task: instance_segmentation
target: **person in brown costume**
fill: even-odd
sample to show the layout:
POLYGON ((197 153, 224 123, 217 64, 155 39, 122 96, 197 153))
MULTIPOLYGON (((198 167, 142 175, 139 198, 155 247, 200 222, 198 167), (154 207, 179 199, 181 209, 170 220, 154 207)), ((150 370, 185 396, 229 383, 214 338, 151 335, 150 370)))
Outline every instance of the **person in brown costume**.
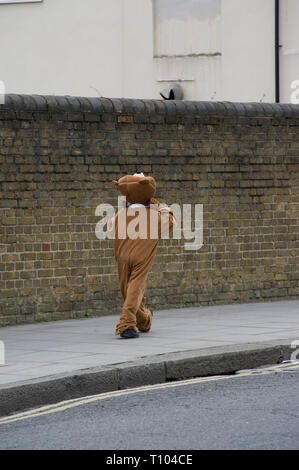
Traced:
POLYGON ((152 324, 152 311, 145 306, 144 292, 146 285, 146 280, 156 254, 159 239, 167 238, 175 223, 174 215, 167 206, 154 199, 156 188, 156 183, 153 177, 145 177, 142 172, 137 172, 133 175, 127 175, 114 182, 122 195, 126 196, 126 207, 120 210, 110 221, 107 229, 113 231, 114 245, 114 252, 118 267, 119 286, 124 300, 119 323, 117 324, 115 334, 123 338, 135 338, 139 336, 138 330, 142 332, 148 332, 152 324))

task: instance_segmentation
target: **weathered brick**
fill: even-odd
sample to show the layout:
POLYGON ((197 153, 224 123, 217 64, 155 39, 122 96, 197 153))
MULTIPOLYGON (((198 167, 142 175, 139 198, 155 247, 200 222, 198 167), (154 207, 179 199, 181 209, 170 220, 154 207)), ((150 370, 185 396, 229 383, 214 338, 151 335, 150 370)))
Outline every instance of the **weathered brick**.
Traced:
POLYGON ((147 296, 155 301, 159 307, 255 300, 253 290, 260 289, 261 298, 284 297, 299 298, 297 270, 298 261, 297 244, 299 230, 298 159, 299 142, 296 119, 290 116, 277 118, 261 115, 241 116, 235 112, 243 106, 217 105, 218 116, 209 115, 216 105, 194 103, 188 107, 190 114, 185 114, 186 106, 163 102, 158 109, 149 101, 114 100, 116 108, 108 99, 97 103, 106 113, 95 112, 91 107, 81 112, 80 101, 74 99, 71 104, 70 110, 55 108, 54 100, 50 112, 34 113, 19 109, 10 113, 0 109, 0 163, 0 239, 1 297, 11 299, 9 314, 0 312, 0 323, 66 318, 84 309, 96 306, 97 313, 118 311, 121 303, 112 241, 98 240, 94 232, 97 221, 94 210, 100 202, 112 203, 116 209, 118 195, 111 181, 137 169, 154 176, 157 181, 157 198, 168 203, 202 203, 204 211, 204 246, 198 251, 184 251, 185 240, 165 240, 160 243, 158 254, 149 277, 147 296), (11 127, 16 112, 18 127, 11 127), (221 115, 221 109, 227 109, 230 113, 221 115), (43 298, 43 304, 37 303, 38 296, 43 298), (192 114, 191 108, 200 114, 192 114))

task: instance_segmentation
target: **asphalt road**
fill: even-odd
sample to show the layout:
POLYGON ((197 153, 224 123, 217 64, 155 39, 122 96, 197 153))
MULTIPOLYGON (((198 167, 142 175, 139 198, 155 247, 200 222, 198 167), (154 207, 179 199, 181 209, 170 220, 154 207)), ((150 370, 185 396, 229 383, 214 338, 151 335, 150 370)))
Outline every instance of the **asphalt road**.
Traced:
POLYGON ((158 385, 98 395, 91 398, 79 399, 46 407, 23 414, 0 419, 0 449, 44 449, 72 449, 139 450, 154 449, 159 450, 174 449, 186 450, 209 449, 266 449, 299 449, 299 364, 286 365, 252 372, 245 372, 230 376, 211 377, 158 385))

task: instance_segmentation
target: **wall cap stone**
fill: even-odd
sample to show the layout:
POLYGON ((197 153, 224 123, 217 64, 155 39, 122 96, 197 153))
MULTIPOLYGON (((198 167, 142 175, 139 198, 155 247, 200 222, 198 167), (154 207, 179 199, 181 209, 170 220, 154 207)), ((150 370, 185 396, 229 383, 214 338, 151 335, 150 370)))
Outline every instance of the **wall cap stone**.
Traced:
POLYGON ((84 97, 44 95, 5 94, 5 104, 0 104, 0 111, 3 110, 45 112, 69 112, 129 114, 158 115, 191 115, 236 116, 259 117, 270 117, 279 118, 283 117, 294 118, 299 118, 299 105, 295 104, 279 103, 263 103, 249 102, 251 103, 200 101, 176 100, 144 99, 84 97))

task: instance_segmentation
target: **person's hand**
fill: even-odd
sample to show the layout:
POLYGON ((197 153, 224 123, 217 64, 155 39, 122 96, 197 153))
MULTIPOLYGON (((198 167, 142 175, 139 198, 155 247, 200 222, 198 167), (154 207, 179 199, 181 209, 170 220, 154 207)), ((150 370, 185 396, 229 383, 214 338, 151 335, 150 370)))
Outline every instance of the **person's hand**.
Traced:
POLYGON ((151 198, 150 203, 150 209, 157 211, 159 211, 160 206, 160 202, 154 198, 151 198))
POLYGON ((161 203, 156 199, 152 197, 150 201, 150 204, 157 205, 159 206, 161 203))

